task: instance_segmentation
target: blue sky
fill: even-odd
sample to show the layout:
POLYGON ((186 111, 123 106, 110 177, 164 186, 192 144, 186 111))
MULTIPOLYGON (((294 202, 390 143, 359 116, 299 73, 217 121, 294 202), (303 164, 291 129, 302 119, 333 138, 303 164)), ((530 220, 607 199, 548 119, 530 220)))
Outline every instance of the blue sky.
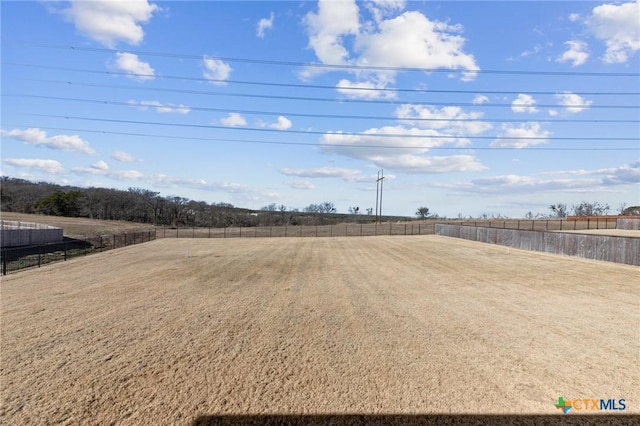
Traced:
POLYGON ((530 2, 293 1, 129 2, 114 1, 1 2, 2 35, 2 175, 71 185, 121 188, 140 187, 208 202, 228 202, 241 207, 256 208, 275 203, 297 208, 329 200, 343 213, 351 206, 374 209, 377 171, 384 168, 384 214, 413 215, 420 205, 445 216, 495 214, 523 217, 527 212, 548 213, 550 203, 576 204, 585 200, 611 204, 613 214, 621 204, 640 205, 640 26, 638 2, 530 2))

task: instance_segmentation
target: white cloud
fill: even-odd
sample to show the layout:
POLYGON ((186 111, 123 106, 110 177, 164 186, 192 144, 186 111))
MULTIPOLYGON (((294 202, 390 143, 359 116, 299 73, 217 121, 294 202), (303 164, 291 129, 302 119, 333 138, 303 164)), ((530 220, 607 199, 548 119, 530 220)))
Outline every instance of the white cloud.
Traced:
POLYGON ((349 58, 349 52, 343 45, 343 38, 348 35, 355 36, 359 30, 359 8, 354 0, 336 1, 318 0, 318 13, 310 12, 305 16, 304 21, 309 38, 309 45, 314 51, 321 62, 328 64, 345 64, 349 58))
POLYGON ((155 12, 159 11, 160 7, 145 0, 110 1, 106 0, 71 0, 68 8, 62 10, 62 14, 68 19, 73 22, 77 30, 92 39, 110 48, 115 47, 116 43, 120 41, 135 45, 139 44, 144 39, 144 32, 140 24, 145 24, 149 22, 155 12))
POLYGON ((559 101, 560 105, 564 107, 566 112, 573 113, 577 113, 588 109, 592 103, 592 100, 587 100, 583 98, 577 94, 570 92, 563 92, 554 96, 559 101))
POLYGON ((273 28, 274 18, 274 14, 272 11, 269 18, 261 18, 257 25, 256 34, 259 38, 264 38, 266 29, 267 30, 269 30, 273 28))
POLYGON ((30 145, 43 146, 51 149, 67 151, 76 151, 91 155, 95 154, 95 150, 90 147, 88 142, 84 140, 77 135, 58 135, 49 137, 46 132, 37 128, 29 128, 24 130, 14 129, 10 131, 0 130, 0 135, 14 138, 25 142, 30 145))
MULTIPOLYGON (((465 39, 457 34, 460 30, 460 26, 430 20, 420 12, 408 11, 394 18, 380 22, 376 30, 370 30, 360 33, 356 41, 356 50, 361 53, 357 61, 359 65, 389 66, 396 67, 411 67, 431 69, 446 69, 477 70, 478 67, 473 56, 463 51, 465 39)), ((463 79, 474 79, 475 73, 464 74, 463 79)))
POLYGON ((279 116, 276 122, 269 125, 267 126, 270 128, 278 130, 285 130, 289 129, 292 125, 292 123, 290 120, 283 116, 279 116))
POLYGON ((314 184, 308 180, 289 180, 291 181, 286 181, 283 183, 294 189, 301 189, 305 190, 314 189, 316 188, 314 184))
POLYGON ((387 169, 399 170, 405 173, 416 174, 450 173, 455 172, 474 172, 486 169, 477 158, 471 155, 435 156, 421 156, 409 154, 404 155, 373 157, 372 160, 380 167, 387 169))
MULTIPOLYGON (((431 148, 439 147, 444 145, 465 146, 471 142, 466 138, 443 132, 439 129, 397 126, 387 126, 379 128, 371 128, 357 135, 340 132, 327 132, 320 139, 320 144, 324 151, 335 153, 349 157, 372 162, 376 166, 408 173, 441 173, 447 171, 476 171, 484 168, 477 159, 470 155, 443 156, 435 157, 426 155, 431 148)), ((442 114, 437 109, 435 114, 442 114)))
POLYGON ((145 110, 149 107, 155 108, 157 112, 162 113, 173 113, 187 115, 191 110, 190 108, 182 104, 177 105, 171 104, 162 104, 161 102, 154 100, 149 100, 137 101, 131 100, 127 102, 131 105, 137 107, 140 109, 145 110))
POLYGON ((91 167, 95 169, 104 171, 109 170, 109 166, 108 165, 105 161, 101 160, 91 165, 91 167))
POLYGON ((2 161, 6 164, 17 167, 33 169, 39 170, 51 174, 60 174, 64 172, 64 169, 61 163, 55 160, 35 159, 6 158, 2 161))
POLYGON ((208 79, 210 83, 217 85, 222 85, 226 84, 225 81, 229 79, 232 69, 230 65, 221 60, 204 56, 203 61, 205 68, 203 74, 204 78, 208 79))
POLYGON ((241 114, 237 113, 229 113, 228 117, 222 118, 220 121, 221 124, 226 126, 235 127, 244 126, 248 125, 246 120, 241 114))
POLYGON ((347 79, 341 79, 336 86, 338 92, 345 95, 350 98, 370 99, 383 98, 396 98, 396 93, 389 90, 383 90, 387 87, 387 82, 373 81, 369 81, 353 82, 347 79))
POLYGON ((487 96, 483 95, 478 95, 473 99, 472 103, 475 104, 479 105, 485 103, 489 101, 489 99, 487 96))
POLYGON ((549 116, 556 116, 558 115, 558 111, 554 109, 549 109, 548 112, 549 116))
POLYGON ((141 81, 152 80, 155 78, 155 70, 146 62, 140 60, 136 54, 124 52, 116 52, 116 68, 127 73, 129 78, 141 81))
POLYGON ((569 21, 574 22, 580 20, 580 15, 576 13, 573 13, 568 16, 569 21))
POLYGON ((112 158, 118 161, 123 162, 131 162, 135 161, 135 157, 131 154, 123 151, 114 151, 112 154, 112 158))
POLYGON ((548 138, 551 136, 551 132, 544 130, 538 122, 527 122, 518 126, 504 125, 502 127, 502 133, 490 145, 491 147, 500 148, 524 148, 532 145, 545 144, 548 142, 548 138))
POLYGON ((101 176, 113 179, 124 180, 139 180, 144 177, 143 173, 135 170, 112 170, 103 162, 99 162, 87 168, 77 167, 72 169, 72 172, 78 175, 84 175, 101 176))
POLYGON ((604 41, 607 49, 602 60, 606 63, 626 63, 632 55, 640 49, 640 9, 640 1, 636 1, 619 4, 603 4, 592 9, 592 13, 586 20, 586 25, 596 38, 604 41))
POLYGON ((431 105, 425 105, 403 104, 396 109, 395 114, 397 118, 410 119, 414 118, 424 120, 409 121, 410 124, 427 129, 437 129, 444 134, 453 135, 463 135, 467 134, 474 135, 482 133, 491 129, 492 127, 490 123, 481 121, 484 113, 478 112, 464 112, 461 107, 453 106, 447 106, 439 108, 431 105))
POLYGON ((569 48, 561 56, 556 59, 557 62, 572 62, 572 66, 575 67, 584 64, 589 57, 589 53, 587 49, 587 43, 579 40, 573 40, 563 43, 569 48))
POLYGON ((550 171, 532 175, 505 175, 488 177, 452 184, 435 184, 440 187, 448 188, 463 192, 477 193, 514 194, 552 192, 570 192, 568 193, 601 191, 611 187, 640 183, 640 161, 618 167, 590 170, 550 171))
MULTIPOLYGON (((307 14, 303 22, 306 27, 310 45, 321 63, 328 64, 382 67, 466 70, 478 70, 474 57, 463 50, 465 39, 458 34, 462 31, 462 26, 436 21, 432 21, 420 12, 408 11, 392 17, 407 6, 404 1, 386 1, 364 3, 374 17, 373 21, 368 21, 360 15, 360 11, 355 1, 339 1, 319 0, 317 13, 311 12, 307 14)), ((358 78, 356 82, 344 81, 338 86, 369 85, 380 90, 395 81, 397 70, 365 71, 361 69, 352 71, 358 78)), ((308 67, 300 73, 301 77, 307 79, 314 75, 330 70, 308 67)), ((470 80, 476 77, 475 72, 462 72, 462 80, 470 80)), ((363 92, 352 91, 347 93, 354 96, 363 92)))
POLYGON ((280 172, 288 176, 306 177, 313 178, 339 178, 347 181, 351 181, 356 177, 362 174, 361 170, 333 167, 320 167, 318 168, 310 168, 306 169, 300 168, 286 168, 280 169, 280 172))
POLYGON ((519 94, 517 98, 512 102, 511 108, 513 112, 518 113, 534 113, 538 111, 534 106, 536 102, 532 96, 525 94, 519 94))

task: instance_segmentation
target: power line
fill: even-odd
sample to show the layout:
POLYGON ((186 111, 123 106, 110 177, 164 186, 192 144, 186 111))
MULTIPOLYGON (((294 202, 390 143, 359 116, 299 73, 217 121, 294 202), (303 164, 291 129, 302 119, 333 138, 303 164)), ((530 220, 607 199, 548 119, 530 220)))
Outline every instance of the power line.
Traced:
MULTIPOLYGON (((430 135, 394 134, 384 133, 376 134, 356 132, 338 132, 303 130, 283 130, 268 128, 239 127, 199 124, 158 122, 150 121, 113 119, 93 117, 86 117, 28 113, 15 113, 20 115, 75 120, 114 123, 151 125, 158 126, 196 128, 224 130, 266 132, 285 134, 296 134, 334 136, 357 136, 367 138, 392 138, 415 139, 468 139, 491 140, 499 138, 495 136, 455 135, 430 135)), ((530 136, 510 136, 503 139, 518 140, 552 140, 575 141, 638 141, 638 137, 552 137, 530 136)))
MULTIPOLYGON (((53 70, 95 74, 102 75, 176 80, 250 85, 258 86, 300 88, 311 89, 327 89, 332 90, 341 89, 353 91, 372 92, 428 93, 451 94, 485 94, 494 95, 519 94, 524 93, 532 95, 552 95, 561 94, 561 92, 555 91, 537 91, 523 90, 517 91, 495 90, 458 90, 391 88, 387 87, 382 88, 362 87, 345 87, 322 85, 266 82, 224 79, 216 79, 182 76, 155 74, 145 74, 104 70, 96 70, 77 68, 59 67, 44 65, 7 62, 1 62, 3 66, 8 65, 53 70)), ((639 96, 640 92, 582 92, 581 90, 580 95, 587 96, 598 96, 602 95, 611 96, 639 96)))
MULTIPOLYGON (((74 128, 23 124, 5 123, 5 125, 13 127, 37 127, 43 129, 76 132, 81 132, 112 135, 159 138, 181 140, 189 140, 211 142, 227 142, 247 144, 282 145, 318 147, 344 147, 353 148, 355 145, 343 144, 334 144, 326 145, 310 142, 290 142, 225 138, 212 138, 188 136, 174 136, 162 134, 155 134, 140 132, 123 132, 104 130, 74 128)), ((362 144, 355 147, 364 148, 375 148, 400 150, 407 149, 450 150, 479 151, 637 151, 637 148, 614 147, 599 148, 553 147, 523 147, 519 148, 513 147, 438 147, 410 146, 366 145, 362 144)))
MULTIPOLYGON (((128 86, 78 82, 55 80, 24 78, 15 78, 18 80, 90 87, 165 92, 195 94, 199 95, 270 99, 302 101, 315 101, 322 102, 343 103, 390 104, 395 105, 411 103, 406 101, 373 99, 374 100, 354 99, 347 99, 289 96, 252 94, 242 93, 188 90, 184 89, 173 89, 165 88, 128 86)), ((511 108, 515 107, 528 108, 535 106, 537 108, 578 108, 583 106, 571 104, 535 104, 535 105, 516 103, 505 104, 497 103, 487 103, 477 104, 466 102, 426 102, 420 102, 420 104, 439 106, 459 106, 479 108, 482 107, 507 107, 511 108)), ((589 105, 589 108, 612 109, 640 109, 640 105, 589 105)))
MULTIPOLYGON (((157 52, 137 50, 128 50, 128 53, 132 53, 137 55, 201 60, 205 57, 229 62, 250 63, 254 64, 320 68, 354 70, 393 71, 433 72, 481 74, 537 75, 556 76, 578 76, 601 77, 639 77, 640 73, 600 72, 554 71, 539 71, 483 69, 455 69, 408 67, 344 64, 331 64, 276 60, 232 57, 188 54, 171 52, 157 52)), ((42 48, 94 52, 117 53, 122 51, 115 49, 70 45, 61 45, 10 40, 4 40, 3 44, 11 44, 24 45, 42 48)))
MULTIPOLYGON (((4 97, 18 97, 55 100, 90 103, 105 105, 124 106, 142 108, 168 108, 187 111, 191 110, 200 111, 230 113, 237 113, 251 115, 266 115, 316 118, 349 119, 428 122, 509 122, 518 123, 531 121, 531 119, 493 118, 434 118, 412 117, 399 117, 364 115, 354 115, 320 114, 302 113, 290 111, 273 111, 251 110, 220 108, 192 106, 182 106, 160 105, 93 99, 65 97, 38 95, 6 93, 1 95, 4 97)), ((580 123, 639 123, 640 119, 633 120, 615 119, 558 119, 536 118, 535 122, 580 123)))

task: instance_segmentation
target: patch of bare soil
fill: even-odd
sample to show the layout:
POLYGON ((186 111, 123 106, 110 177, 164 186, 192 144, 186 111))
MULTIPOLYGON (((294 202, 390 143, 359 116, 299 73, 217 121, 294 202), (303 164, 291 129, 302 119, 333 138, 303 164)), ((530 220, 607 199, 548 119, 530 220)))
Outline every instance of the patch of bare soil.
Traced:
MULTIPOLYGON (((1 284, 1 416, 4 424, 132 424, 234 424, 233 419, 249 419, 245 424, 282 423, 276 415, 369 414, 371 423, 386 424, 392 420, 382 414, 557 414, 556 398, 625 398, 628 412, 637 413, 640 402, 640 291, 637 267, 528 252, 431 235, 406 237, 159 240, 3 277, 1 284)), ((399 416, 396 421, 407 425, 417 418, 399 416)), ((617 417, 610 421, 631 422, 639 418, 617 417)), ((320 424, 312 415, 301 422, 320 424)))

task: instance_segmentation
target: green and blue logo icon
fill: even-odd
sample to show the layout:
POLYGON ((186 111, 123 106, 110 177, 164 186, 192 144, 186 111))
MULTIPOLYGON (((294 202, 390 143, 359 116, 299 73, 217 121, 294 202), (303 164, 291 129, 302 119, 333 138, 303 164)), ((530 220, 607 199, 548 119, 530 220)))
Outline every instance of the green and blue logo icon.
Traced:
POLYGON ((574 412, 595 411, 603 411, 607 410, 622 411, 626 409, 626 403, 625 399, 613 399, 609 398, 607 399, 581 398, 570 400, 564 399, 564 396, 559 396, 554 406, 558 409, 563 411, 566 415, 570 410, 574 410, 574 412))

